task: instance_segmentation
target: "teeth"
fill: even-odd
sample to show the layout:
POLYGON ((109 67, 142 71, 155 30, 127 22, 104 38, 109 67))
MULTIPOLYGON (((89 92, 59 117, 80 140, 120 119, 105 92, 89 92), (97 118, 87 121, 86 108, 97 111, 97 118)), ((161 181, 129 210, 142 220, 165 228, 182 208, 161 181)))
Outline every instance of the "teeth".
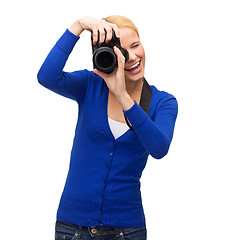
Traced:
POLYGON ((126 70, 130 70, 138 66, 140 62, 137 62, 137 63, 128 68, 126 68, 126 70))

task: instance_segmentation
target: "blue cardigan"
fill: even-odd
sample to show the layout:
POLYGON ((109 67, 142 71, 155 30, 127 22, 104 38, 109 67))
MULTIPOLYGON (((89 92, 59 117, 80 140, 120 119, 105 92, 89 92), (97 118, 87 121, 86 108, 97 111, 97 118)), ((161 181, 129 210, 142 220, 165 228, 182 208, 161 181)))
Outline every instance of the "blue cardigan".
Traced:
POLYGON ((68 57, 79 38, 72 33, 67 29, 52 49, 41 67, 38 74, 38 81, 45 87, 61 95, 77 101, 79 108, 78 118, 71 155, 69 170, 64 189, 61 198, 56 218, 60 221, 85 226, 95 226, 101 224, 114 227, 145 227, 146 225, 141 196, 140 187, 140 178, 145 167, 149 154, 158 160, 167 154, 172 139, 175 122, 177 115, 177 101, 173 96, 152 86, 152 96, 149 117, 136 102, 130 109, 124 112, 134 129, 134 131, 129 130, 117 139, 115 139, 110 129, 108 121, 107 110, 108 96, 109 90, 102 78, 87 70, 71 72, 64 72, 63 69, 68 57))

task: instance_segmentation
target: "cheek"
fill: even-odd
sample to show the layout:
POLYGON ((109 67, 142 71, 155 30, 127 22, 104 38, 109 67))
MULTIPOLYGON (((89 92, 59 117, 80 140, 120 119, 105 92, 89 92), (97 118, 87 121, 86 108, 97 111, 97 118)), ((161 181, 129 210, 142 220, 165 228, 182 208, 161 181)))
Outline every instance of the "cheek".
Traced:
POLYGON ((139 54, 140 58, 145 59, 145 52, 143 47, 142 46, 139 50, 139 54))
POLYGON ((145 52, 143 47, 140 47, 142 48, 138 49, 138 56, 141 60, 142 67, 144 68, 145 64, 145 52))
POLYGON ((143 47, 140 47, 136 50, 135 50, 134 54, 139 58, 140 58, 143 65, 144 65, 145 59, 145 52, 143 47))

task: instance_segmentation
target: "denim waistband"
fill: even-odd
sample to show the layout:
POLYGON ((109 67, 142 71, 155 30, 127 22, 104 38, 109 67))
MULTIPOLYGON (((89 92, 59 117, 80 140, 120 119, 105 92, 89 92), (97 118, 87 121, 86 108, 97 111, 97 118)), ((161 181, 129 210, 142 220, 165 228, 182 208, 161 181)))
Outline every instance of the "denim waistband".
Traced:
POLYGON ((80 237, 81 234, 84 234, 92 236, 101 236, 110 235, 114 235, 118 236, 122 234, 122 232, 124 232, 132 229, 134 228, 116 228, 108 226, 102 225, 95 226, 93 227, 83 226, 72 224, 62 222, 57 220, 56 223, 56 229, 58 230, 65 231, 69 232, 73 234, 77 233, 80 237))

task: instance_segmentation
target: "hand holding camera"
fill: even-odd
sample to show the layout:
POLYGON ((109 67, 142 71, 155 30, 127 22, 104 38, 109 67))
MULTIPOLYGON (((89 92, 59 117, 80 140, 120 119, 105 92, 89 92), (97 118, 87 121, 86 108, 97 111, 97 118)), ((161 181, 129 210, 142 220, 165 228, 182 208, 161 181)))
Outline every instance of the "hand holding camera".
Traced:
POLYGON ((122 53, 125 58, 126 63, 128 59, 128 52, 121 47, 119 36, 119 31, 118 27, 114 24, 108 22, 103 19, 99 19, 91 17, 84 17, 73 23, 69 29, 73 33, 78 36, 85 30, 91 31, 92 46, 93 56, 93 62, 94 68, 96 68, 100 71, 108 74, 112 73, 116 67, 117 67, 118 63, 116 55, 113 50, 114 46, 118 47, 122 53))
POLYGON ((100 19, 92 17, 83 17, 74 22, 70 27, 69 30, 73 33, 78 36, 85 30, 87 30, 91 32, 93 36, 93 43, 96 44, 98 40, 98 36, 99 38, 99 44, 101 44, 105 41, 108 43, 112 38, 112 30, 114 30, 117 37, 119 37, 119 32, 118 28, 115 24, 109 23, 103 19, 100 19))

